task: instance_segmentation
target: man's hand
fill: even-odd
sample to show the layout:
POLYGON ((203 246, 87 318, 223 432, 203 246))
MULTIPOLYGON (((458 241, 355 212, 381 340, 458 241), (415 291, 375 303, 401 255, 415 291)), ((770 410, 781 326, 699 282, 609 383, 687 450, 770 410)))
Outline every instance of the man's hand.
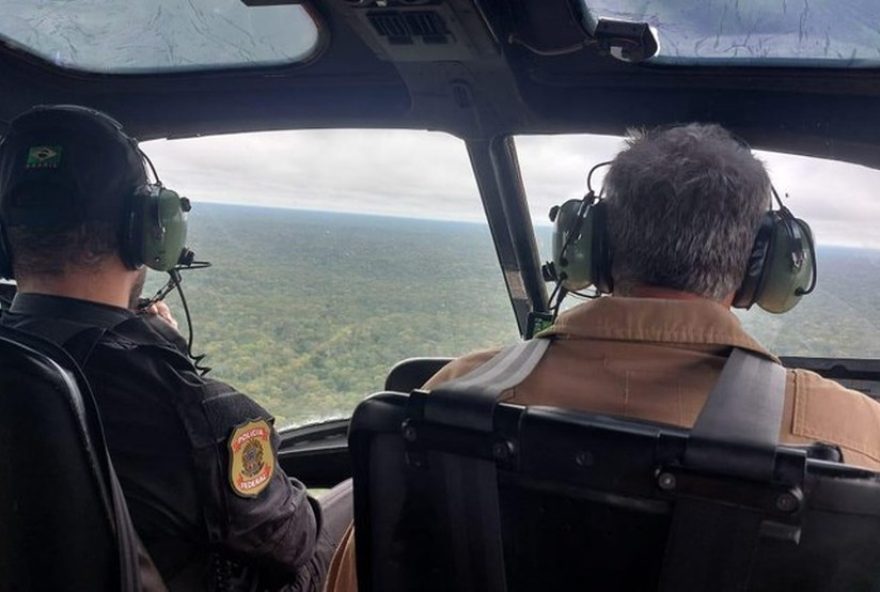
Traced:
POLYGON ((174 318, 167 304, 163 301, 159 301, 145 309, 145 314, 156 315, 176 330, 178 329, 178 323, 174 318))

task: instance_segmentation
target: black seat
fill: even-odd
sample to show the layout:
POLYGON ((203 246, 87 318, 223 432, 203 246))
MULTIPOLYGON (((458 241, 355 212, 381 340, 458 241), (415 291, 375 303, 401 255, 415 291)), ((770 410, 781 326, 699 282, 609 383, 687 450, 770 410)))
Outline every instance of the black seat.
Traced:
POLYGON ((65 352, 45 340, 4 327, 0 329, 0 510, 0 591, 42 590, 139 590, 135 535, 108 456, 97 410, 85 379, 65 352))
POLYGON ((353 463, 359 589, 364 592, 488 590, 492 592, 546 589, 633 590, 880 590, 880 476, 869 471, 811 457, 810 450, 773 445, 768 472, 748 472, 768 459, 757 454, 755 462, 740 462, 751 451, 713 441, 710 468, 688 460, 698 448, 695 432, 654 424, 550 408, 496 404, 488 432, 468 422, 475 405, 465 400, 432 401, 435 394, 383 392, 361 403, 352 419, 349 440, 353 463), (497 505, 498 522, 492 520, 493 503, 497 505))
POLYGON ((452 360, 451 358, 441 357, 422 357, 420 358, 409 358, 394 365, 387 376, 384 385, 385 391, 408 392, 422 387, 427 381, 452 360))

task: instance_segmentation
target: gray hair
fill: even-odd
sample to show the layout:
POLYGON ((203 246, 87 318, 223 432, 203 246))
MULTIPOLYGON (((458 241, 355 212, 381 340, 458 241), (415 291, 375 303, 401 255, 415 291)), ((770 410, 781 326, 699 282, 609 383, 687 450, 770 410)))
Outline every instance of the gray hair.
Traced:
POLYGON ((625 295, 636 285, 651 285, 689 292, 719 301, 737 290, 742 280, 760 221, 769 206, 770 180, 762 163, 752 155, 751 150, 719 125, 690 124, 648 133, 630 134, 627 148, 616 156, 605 179, 607 197, 609 238, 613 253, 612 273, 615 292, 625 295))

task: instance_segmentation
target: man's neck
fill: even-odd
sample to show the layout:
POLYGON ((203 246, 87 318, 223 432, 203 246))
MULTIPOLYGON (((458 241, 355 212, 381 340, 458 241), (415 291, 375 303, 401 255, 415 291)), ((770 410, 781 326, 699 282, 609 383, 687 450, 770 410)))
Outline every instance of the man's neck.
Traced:
POLYGON ((700 300, 710 300, 729 308, 732 304, 733 298, 733 294, 721 301, 710 299, 700 295, 684 291, 659 286, 641 285, 637 285, 628 290, 625 294, 621 294, 621 296, 640 298, 648 298, 689 301, 700 300))
POLYGON ((33 277, 18 281, 18 292, 23 293, 31 293, 72 298, 94 302, 128 309, 130 296, 130 287, 118 281, 109 281, 100 273, 85 273, 77 276, 66 275, 57 277, 33 277))

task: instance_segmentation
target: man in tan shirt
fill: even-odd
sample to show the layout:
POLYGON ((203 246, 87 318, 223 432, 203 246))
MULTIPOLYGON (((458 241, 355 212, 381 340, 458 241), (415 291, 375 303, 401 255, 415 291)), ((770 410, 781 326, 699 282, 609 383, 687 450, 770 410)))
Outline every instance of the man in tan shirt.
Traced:
MULTIPOLYGON (((631 139, 628 148, 617 156, 606 178, 609 237, 613 253, 614 295, 581 304, 560 315, 552 328, 541 335, 554 339, 547 353, 529 377, 503 395, 503 400, 522 405, 548 405, 659 422, 684 427, 692 427, 733 346, 779 360, 746 333, 730 308, 742 279, 761 217, 770 205, 770 181, 762 164, 741 144, 720 127, 691 124, 631 139)), ((880 471, 880 404, 866 396, 805 370, 788 370, 781 442, 796 444, 826 443, 841 449, 844 462, 880 471)), ((329 592, 356 591, 354 536, 350 530, 333 560, 326 588, 329 592)), ((427 382, 426 389, 463 375, 491 359, 498 351, 477 352, 451 362, 427 382)))

